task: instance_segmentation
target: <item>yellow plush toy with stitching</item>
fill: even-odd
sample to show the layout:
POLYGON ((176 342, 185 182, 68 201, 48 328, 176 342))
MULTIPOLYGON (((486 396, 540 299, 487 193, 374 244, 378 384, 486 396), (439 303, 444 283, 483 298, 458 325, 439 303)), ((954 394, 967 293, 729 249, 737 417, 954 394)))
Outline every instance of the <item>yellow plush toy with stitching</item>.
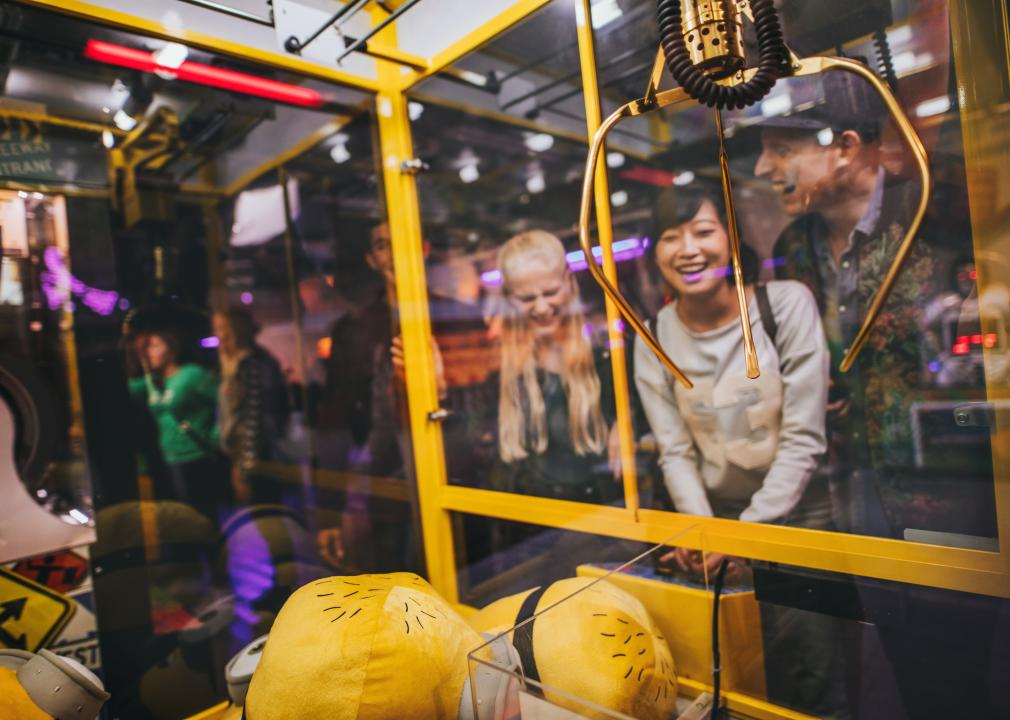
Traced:
MULTIPOLYGON (((677 682, 672 654, 665 639, 641 603, 630 594, 605 581, 595 581, 590 578, 570 578, 496 601, 470 618, 470 624, 483 633, 499 634, 542 612, 510 635, 526 677, 608 708, 642 720, 668 719, 676 708, 677 682), (543 612, 562 599, 564 604, 543 612)), ((545 697, 552 702, 585 713, 585 708, 572 706, 555 693, 546 692, 545 697)))
POLYGON ((279 720, 291 718, 325 718, 329 720, 381 720, 457 718, 463 699, 469 706, 469 691, 463 692, 468 672, 466 655, 484 641, 425 580, 411 573, 324 578, 299 588, 286 602, 273 625, 245 697, 246 720, 279 720))

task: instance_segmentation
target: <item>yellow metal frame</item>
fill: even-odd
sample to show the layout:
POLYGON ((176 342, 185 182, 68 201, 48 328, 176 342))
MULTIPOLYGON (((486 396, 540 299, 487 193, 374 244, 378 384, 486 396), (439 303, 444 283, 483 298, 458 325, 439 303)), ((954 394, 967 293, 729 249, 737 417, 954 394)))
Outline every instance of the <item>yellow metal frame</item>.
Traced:
MULTIPOLYGON (((1002 461, 997 449, 997 509, 1001 538, 1005 538, 1000 552, 988 552, 888 539, 690 516, 652 510, 639 510, 629 493, 627 507, 617 508, 514 495, 446 485, 439 427, 425 420, 427 411, 437 406, 429 388, 431 376, 408 378, 408 395, 411 406, 419 488, 433 495, 424 502, 439 505, 441 515, 430 525, 431 511, 422 516, 426 547, 453 548, 446 520, 450 512, 462 513, 656 543, 694 524, 700 528, 680 540, 687 546, 758 559, 895 581, 1010 598, 1010 496, 1001 477, 1010 477, 1010 448, 1002 461), (430 533, 446 534, 439 542, 429 542, 430 533)), ((526 13, 508 13, 498 19, 496 28, 486 26, 467 39, 475 42, 469 47, 457 45, 433 62, 429 72, 408 75, 401 92, 451 63, 546 4, 542 2, 520 2, 515 5, 526 13)), ((596 84, 591 32, 579 31, 579 43, 587 116, 587 133, 591 137, 599 125, 599 93, 596 84)), ((429 568, 431 582, 455 601, 454 563, 438 558, 438 573, 429 568)), ((605 172, 600 173, 595 191, 599 227, 609 227, 609 199, 605 184, 605 172)), ((587 28, 588 0, 576 0, 576 21, 587 28)), ((622 351, 614 360, 615 377, 626 378, 622 351)), ((629 419, 622 418, 622 455, 626 454, 629 419)), ((394 252, 396 264, 411 263, 422 271, 415 259, 394 252)), ((397 207, 387 187, 389 207, 397 207)), ((426 346, 418 337, 415 344, 423 351, 426 346)), ((401 251, 410 250, 407 243, 399 245, 401 251)), ((416 186, 410 190, 416 203, 416 186)), ((394 226, 394 251, 397 246, 394 226)))
MULTIPOLYGON (((620 508, 513 495, 448 485, 441 429, 427 414, 438 407, 416 182, 414 176, 401 170, 401 162, 414 156, 406 96, 420 81, 442 70, 548 4, 549 0, 518 0, 509 9, 428 60, 425 68, 404 73, 396 63, 377 61, 378 77, 373 81, 292 58, 190 32, 179 33, 163 25, 77 0, 22 0, 27 3, 182 42, 291 71, 375 92, 384 188, 391 231, 402 337, 408 358, 406 380, 423 537, 430 581, 453 603, 458 599, 451 513, 463 513, 646 542, 659 542, 692 525, 697 526, 682 539, 682 544, 706 550, 888 580, 1010 598, 1010 419, 998 414, 993 443, 996 506, 1002 550, 991 552, 693 516, 637 508, 637 487, 626 487, 626 506, 620 508)), ((979 18, 972 9, 980 0, 950 4, 955 58, 963 83, 993 67, 992 57, 1007 57, 1007 47, 993 48, 983 58, 967 40, 969 26, 979 18)), ((587 138, 593 135, 601 122, 588 0, 574 0, 587 116, 587 138)), ((994 122, 981 107, 962 105, 969 183, 973 168, 992 164, 990 142, 994 122)), ((605 170, 600 171, 595 192, 599 227, 610 227, 605 170)), ((630 420, 626 411, 621 411, 621 445, 625 468, 633 468, 630 420)), ((975 227, 976 253, 995 251, 997 234, 975 227)), ((618 344, 613 355, 615 378, 626 379, 624 350, 618 344)), ((397 48, 394 23, 376 39, 387 50, 397 48)), ((999 280, 979 268, 979 287, 981 292, 999 280)), ((1010 397, 1010 393, 990 379, 989 398, 1010 397)), ((619 339, 614 327, 614 308, 607 306, 612 340, 619 339)), ((226 189, 206 191, 225 196, 245 183, 234 183, 226 189)), ((610 257, 603 268, 608 277, 616 279, 610 257)), ((627 407, 625 380, 617 401, 627 407)), ((287 153, 273 168, 294 156, 287 153)))

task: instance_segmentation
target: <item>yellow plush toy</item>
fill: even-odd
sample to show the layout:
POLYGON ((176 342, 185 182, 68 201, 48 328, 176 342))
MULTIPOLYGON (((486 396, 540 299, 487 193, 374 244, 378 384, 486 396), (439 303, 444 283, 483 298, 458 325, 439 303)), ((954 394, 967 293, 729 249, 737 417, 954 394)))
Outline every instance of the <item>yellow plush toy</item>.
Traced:
POLYGON ((62 657, 44 649, 37 654, 16 650, 0 650, 0 720, 62 720, 66 718, 95 719, 104 703, 109 697, 100 680, 92 673, 73 659, 62 657))
POLYGON ((457 718, 463 699, 469 706, 469 691, 463 692, 467 676, 466 655, 484 641, 420 576, 409 573, 324 578, 301 587, 284 604, 270 632, 246 695, 245 710, 246 720, 285 720, 289 718, 325 718, 329 720, 431 720, 457 718))
MULTIPOLYGON (((594 582, 592 578, 571 578, 502 599, 488 606, 469 619, 471 625, 483 633, 500 634, 567 597, 563 604, 545 612, 516 630, 509 638, 517 651, 526 677, 605 707, 642 720, 668 719, 676 708, 677 682, 673 659, 669 646, 641 603, 628 593, 605 581, 594 582)), ((548 692, 545 699, 580 712, 586 712, 584 708, 572 706, 559 696, 548 692)))

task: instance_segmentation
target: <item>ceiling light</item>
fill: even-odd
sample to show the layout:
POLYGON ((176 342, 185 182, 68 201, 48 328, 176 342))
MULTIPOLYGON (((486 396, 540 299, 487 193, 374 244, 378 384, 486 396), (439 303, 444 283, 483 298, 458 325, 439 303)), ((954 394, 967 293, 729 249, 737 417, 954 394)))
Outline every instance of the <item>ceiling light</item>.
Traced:
POLYGON ((611 196, 611 203, 613 207, 621 207, 627 204, 629 198, 627 192, 623 190, 615 191, 611 196))
POLYGON ((895 72, 901 75, 914 73, 922 70, 933 64, 935 59, 933 55, 927 52, 919 54, 912 51, 905 51, 894 56, 892 62, 895 72))
POLYGON ((424 111, 424 107, 421 103, 412 101, 408 103, 408 114, 410 121, 417 121, 422 115, 424 111))
POLYGON ((111 131, 106 129, 102 131, 102 144, 106 149, 110 149, 114 146, 115 138, 111 131))
POLYGON ((591 5, 591 16, 593 29, 600 29, 622 16, 623 12, 619 6, 617 0, 595 0, 591 5))
POLYGON ((461 167, 459 171, 459 176, 462 182, 467 184, 472 183, 479 179, 480 175, 477 164, 477 162, 472 162, 461 167))
MULTIPOLYGON (((188 61, 184 61, 174 72, 176 79, 306 107, 322 107, 326 102, 320 93, 312 89, 248 74, 188 61)), ((98 40, 88 39, 84 53, 88 59, 151 73, 155 72, 160 66, 152 53, 98 40)))
POLYGON ((528 178, 526 182, 526 188, 529 193, 536 194, 543 192, 546 187, 546 181, 542 171, 537 171, 528 178))
POLYGON ((682 187, 690 184, 695 178, 695 174, 691 171, 683 171, 676 174, 672 182, 674 186, 682 187))
POLYGON ((892 46, 898 46, 910 42, 914 36, 910 25, 904 25, 899 27, 893 28, 887 31, 888 40, 892 46))
POLYGON ((330 156, 333 161, 338 164, 342 164, 350 159, 351 155, 347 147, 347 143, 350 139, 348 135, 339 132, 334 138, 334 144, 330 151, 330 156))
POLYGON ((554 141, 554 137, 547 133, 526 133, 524 140, 525 145, 530 151, 540 153, 545 152, 553 147, 554 141))
POLYGON ((160 67, 175 70, 179 69, 186 60, 188 56, 188 48, 180 43, 168 43, 152 55, 156 64, 160 67))
POLYGON ((920 118, 925 118, 945 113, 951 109, 951 105, 950 96, 941 96, 922 102, 915 107, 915 115, 920 118))
POLYGON ((134 129, 137 124, 137 120, 125 112, 125 111, 121 109, 116 111, 115 115, 113 117, 114 124, 121 130, 128 132, 134 129))
POLYGON ((606 162, 608 167, 613 168, 621 168, 625 163, 626 158, 623 153, 617 152, 609 152, 606 156, 606 162))

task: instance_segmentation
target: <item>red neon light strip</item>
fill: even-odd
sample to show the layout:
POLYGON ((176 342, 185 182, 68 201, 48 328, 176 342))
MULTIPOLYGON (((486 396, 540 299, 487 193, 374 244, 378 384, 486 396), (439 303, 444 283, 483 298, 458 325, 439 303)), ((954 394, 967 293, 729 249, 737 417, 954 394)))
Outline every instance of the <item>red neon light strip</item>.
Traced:
POLYGON ((278 101, 308 107, 321 107, 325 101, 319 93, 313 90, 256 76, 187 61, 178 68, 159 66, 152 53, 102 41, 91 39, 86 44, 84 54, 88 59, 146 72, 164 71, 181 80, 278 101))

